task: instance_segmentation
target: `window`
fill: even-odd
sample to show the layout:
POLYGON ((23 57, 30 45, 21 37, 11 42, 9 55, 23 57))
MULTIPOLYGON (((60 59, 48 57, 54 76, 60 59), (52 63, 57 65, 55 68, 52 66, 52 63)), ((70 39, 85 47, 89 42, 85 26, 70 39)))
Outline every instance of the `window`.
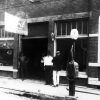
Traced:
POLYGON ((4 26, 0 26, 0 66, 12 66, 13 64, 13 46, 14 34, 7 32, 4 30, 4 26))
POLYGON ((0 66, 12 66, 13 64, 13 49, 0 49, 0 66))
POLYGON ((88 33, 88 18, 83 18, 85 19, 72 19, 68 20, 56 21, 55 24, 55 30, 54 30, 56 34, 56 36, 61 36, 70 35, 71 29, 75 29, 75 27, 78 31, 80 36, 81 35, 87 35, 88 33))
POLYGON ((10 38, 14 37, 14 34, 7 32, 4 30, 4 26, 0 26, 0 38, 10 38))
POLYGON ((87 58, 88 54, 87 56, 88 40, 88 21, 89 19, 87 18, 83 18, 85 19, 73 19, 56 21, 55 23, 54 32, 56 36, 56 46, 57 48, 55 49, 61 51, 62 55, 63 63, 62 69, 65 70, 66 70, 66 64, 68 60, 69 53, 71 48, 72 43, 72 39, 71 41, 69 34, 70 36, 71 29, 75 29, 75 28, 77 29, 79 33, 79 37, 75 43, 75 56, 74 58, 77 63, 78 61, 79 67, 79 71, 84 72, 86 71, 87 63, 87 58))

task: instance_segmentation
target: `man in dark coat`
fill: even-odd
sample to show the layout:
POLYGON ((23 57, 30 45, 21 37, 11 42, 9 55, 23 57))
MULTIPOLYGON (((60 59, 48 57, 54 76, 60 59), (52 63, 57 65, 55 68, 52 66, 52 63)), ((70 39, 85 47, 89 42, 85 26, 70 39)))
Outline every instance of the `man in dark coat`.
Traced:
POLYGON ((59 84, 59 72, 61 69, 62 64, 61 61, 62 63, 60 51, 57 51, 55 58, 54 56, 52 63, 53 61, 53 84, 54 86, 58 86, 59 84))
POLYGON ((19 58, 20 66, 20 74, 23 81, 24 79, 27 74, 27 65, 29 61, 29 59, 22 53, 21 53, 19 58))

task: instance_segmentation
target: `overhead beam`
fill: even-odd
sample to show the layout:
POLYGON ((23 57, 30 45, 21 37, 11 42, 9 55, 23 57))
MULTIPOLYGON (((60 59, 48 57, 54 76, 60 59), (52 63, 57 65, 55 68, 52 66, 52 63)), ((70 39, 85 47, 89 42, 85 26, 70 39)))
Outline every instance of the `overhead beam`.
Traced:
POLYGON ((89 17, 90 15, 90 13, 88 12, 84 12, 80 13, 76 13, 68 14, 59 15, 49 16, 41 17, 31 18, 27 19, 27 22, 30 23, 40 22, 49 21, 53 21, 60 20, 71 19, 80 18, 89 17))

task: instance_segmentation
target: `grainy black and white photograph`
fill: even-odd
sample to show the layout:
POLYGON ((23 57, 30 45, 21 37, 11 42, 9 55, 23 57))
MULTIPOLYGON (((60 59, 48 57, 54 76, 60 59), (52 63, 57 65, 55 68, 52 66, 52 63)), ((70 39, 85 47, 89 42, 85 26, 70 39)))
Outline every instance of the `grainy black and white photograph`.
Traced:
POLYGON ((0 0, 0 100, 100 100, 100 0, 0 0))

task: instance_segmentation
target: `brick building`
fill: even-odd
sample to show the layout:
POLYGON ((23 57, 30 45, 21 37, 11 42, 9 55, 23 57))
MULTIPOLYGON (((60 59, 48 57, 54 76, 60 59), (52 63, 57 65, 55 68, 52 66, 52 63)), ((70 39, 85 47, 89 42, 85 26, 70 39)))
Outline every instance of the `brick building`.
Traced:
MULTIPOLYGON (((99 29, 100 31, 100 20, 99 16, 100 10, 99 11, 100 1, 98 0, 0 0, 0 54, 4 56, 0 57, 1 61, 1 65, 3 64, 0 69, 0 74, 4 76, 10 76, 15 78, 18 77, 18 60, 19 50, 23 50, 24 54, 29 57, 30 61, 28 69, 28 77, 30 78, 34 78, 34 76, 40 77, 43 73, 42 68, 40 62, 40 58, 47 53, 47 50, 50 50, 53 56, 54 56, 57 50, 60 50, 61 52, 66 54, 69 48, 71 40, 70 38, 70 34, 71 30, 76 28, 79 32, 79 36, 75 44, 75 59, 79 64, 79 74, 78 79, 85 80, 85 85, 91 84, 92 85, 100 85, 100 34, 99 29), (7 12, 13 15, 15 15, 19 17, 27 19, 28 27, 28 36, 20 36, 20 35, 7 32, 4 31, 4 12, 7 12), (52 34, 56 37, 53 41, 51 34, 52 34), (5 61, 7 62, 2 62, 5 61)), ((65 76, 65 66, 62 66, 61 76, 65 76)))

